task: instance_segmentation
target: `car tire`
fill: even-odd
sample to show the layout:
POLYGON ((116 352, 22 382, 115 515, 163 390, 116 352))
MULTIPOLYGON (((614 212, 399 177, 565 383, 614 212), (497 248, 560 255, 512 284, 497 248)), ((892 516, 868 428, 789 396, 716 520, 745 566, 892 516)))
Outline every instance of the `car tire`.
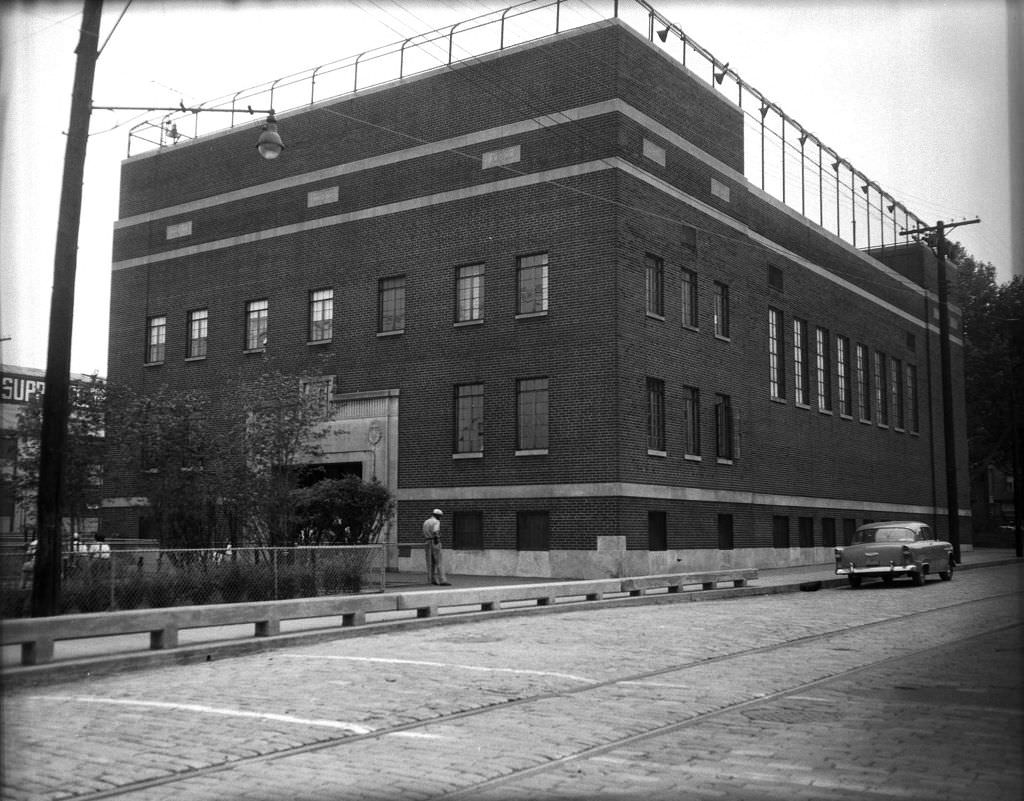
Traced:
POLYGON ((849 584, 852 589, 856 589, 860 587, 862 582, 862 577, 855 575, 848 575, 848 580, 849 584))
POLYGON ((910 576, 912 582, 914 586, 923 586, 925 579, 923 571, 919 570, 911 573, 910 576))
POLYGON ((944 581, 948 581, 952 578, 954 570, 954 563, 951 558, 948 563, 948 568, 944 571, 940 571, 939 574, 940 579, 944 581))

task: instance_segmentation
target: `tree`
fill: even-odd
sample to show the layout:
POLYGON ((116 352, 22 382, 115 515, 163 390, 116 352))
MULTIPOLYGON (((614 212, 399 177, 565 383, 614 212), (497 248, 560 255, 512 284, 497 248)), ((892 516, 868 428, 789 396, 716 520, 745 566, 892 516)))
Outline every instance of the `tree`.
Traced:
MULTIPOLYGON (((87 381, 72 383, 69 390, 70 408, 66 443, 63 454, 63 483, 60 501, 60 519, 69 518, 73 529, 80 529, 83 518, 90 516, 90 508, 98 503, 102 483, 108 396, 108 388, 105 380, 94 374, 87 381)), ((42 398, 36 394, 19 414, 17 433, 18 474, 14 481, 17 501, 26 510, 28 519, 33 519, 39 484, 39 470, 41 446, 42 398)))
POLYGON ((290 493, 300 484, 305 465, 319 457, 319 441, 324 434, 316 426, 326 418, 327 404, 316 379, 269 370, 252 380, 229 384, 217 397, 195 391, 177 392, 164 387, 143 397, 125 389, 119 436, 125 446, 122 468, 138 475, 143 494, 148 498, 152 522, 164 546, 187 548, 213 547, 220 544, 274 546, 287 544, 292 530, 294 503, 290 493))

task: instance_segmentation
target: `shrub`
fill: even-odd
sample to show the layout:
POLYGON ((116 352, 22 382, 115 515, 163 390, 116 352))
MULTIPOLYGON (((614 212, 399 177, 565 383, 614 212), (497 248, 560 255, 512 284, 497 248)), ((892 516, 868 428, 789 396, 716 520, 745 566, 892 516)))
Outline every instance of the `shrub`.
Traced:
POLYGON ((163 608, 173 606, 179 603, 178 591, 175 580, 171 575, 164 573, 158 573, 149 577, 146 583, 145 594, 150 607, 163 608))
POLYGON ((248 599, 249 586, 247 574, 242 566, 234 562, 224 567, 220 567, 213 576, 220 590, 222 598, 225 603, 231 603, 242 602, 248 599))
POLYGON ((31 590, 27 589, 12 589, 3 592, 0 598, 0 615, 4 618, 11 618, 28 616, 30 612, 30 602, 31 590))

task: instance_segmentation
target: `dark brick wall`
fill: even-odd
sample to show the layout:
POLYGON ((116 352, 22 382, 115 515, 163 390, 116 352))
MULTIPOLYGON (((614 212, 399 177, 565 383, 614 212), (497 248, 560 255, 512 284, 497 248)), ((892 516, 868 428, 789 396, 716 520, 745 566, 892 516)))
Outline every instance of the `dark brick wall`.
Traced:
MULTIPOLYGON (((837 276, 843 286, 765 248, 723 220, 614 169, 117 270, 112 281, 109 379, 149 391, 163 385, 228 392, 232 382, 271 367, 336 374, 338 392, 400 389, 399 490, 622 482, 747 494, 751 503, 699 503, 621 498, 470 500, 455 491, 442 508, 483 510, 488 547, 514 547, 516 510, 550 509, 552 548, 593 548, 599 534, 625 534, 630 548, 646 548, 648 510, 667 512, 669 548, 715 548, 719 512, 735 514, 735 547, 771 547, 773 514, 791 515, 791 544, 797 545, 797 516, 813 516, 819 538, 821 511, 760 505, 757 495, 848 499, 868 505, 942 505, 944 496, 937 339, 911 320, 932 315, 920 293, 850 249, 616 112, 543 130, 219 205, 180 217, 194 221, 192 237, 166 242, 168 217, 115 232, 116 261, 596 159, 620 158, 837 276), (921 431, 916 436, 798 407, 792 402, 792 315, 841 334, 918 366, 921 431), (515 457, 515 379, 537 376, 550 378, 550 448, 547 456, 515 457), (452 460, 453 385, 485 383, 485 458, 452 460), (516 255, 549 253, 549 314, 515 320, 516 255), (455 267, 486 262, 485 319, 482 325, 454 327, 455 267), (377 281, 393 274, 406 276, 406 328, 400 336, 376 336, 377 281), (784 311, 788 401, 780 404, 768 399, 767 306, 784 311), (729 394, 739 415, 739 454, 732 464, 718 464, 714 452, 714 395, 729 394), (645 378, 666 382, 667 457, 647 455, 645 378), (685 384, 701 389, 702 461, 683 459, 679 400, 685 384), (334 287, 334 339, 324 346, 306 343, 308 292, 334 287), (243 354, 244 303, 270 298, 269 342, 265 353, 243 354), (665 259, 665 319, 645 315, 644 253, 665 259), (210 310, 209 357, 185 362, 186 313, 201 306, 210 310), (167 358, 160 366, 143 366, 146 317, 167 314, 167 358), (680 325, 680 267, 698 273, 700 312, 698 331, 680 325), (712 286, 716 280, 730 287, 731 338, 719 341, 712 331, 712 286), (521 144, 523 158, 509 169, 480 171, 479 154, 510 144, 521 144), (339 185, 339 202, 307 210, 306 192, 327 185, 339 185), (644 137, 667 148, 664 168, 642 156, 644 137), (680 223, 697 229, 697 254, 684 247, 680 223), (768 264, 782 269, 784 291, 768 289, 768 264), (729 203, 711 195, 712 176, 731 187, 729 203), (884 301, 886 308, 862 297, 856 287, 884 301)), ((280 118, 288 150, 274 163, 256 159, 251 127, 124 163, 121 214, 127 216, 615 97, 653 117, 736 170, 743 168, 741 112, 638 38, 613 25, 280 118)), ((400 540, 416 543, 428 504, 403 500, 400 505, 400 540)), ((903 253, 891 261, 900 274, 934 284, 926 257, 903 253)), ((106 494, 129 497, 137 491, 130 476, 112 476, 106 494)), ((965 465, 961 371, 957 373, 958 431, 965 465)), ((880 519, 890 515, 835 509, 839 536, 843 517, 880 519)))

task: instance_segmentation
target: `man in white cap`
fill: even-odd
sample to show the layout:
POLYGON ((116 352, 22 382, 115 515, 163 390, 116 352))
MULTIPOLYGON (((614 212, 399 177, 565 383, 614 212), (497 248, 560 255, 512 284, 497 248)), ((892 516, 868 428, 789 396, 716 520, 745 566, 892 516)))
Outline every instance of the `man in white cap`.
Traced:
POLYGON ((430 516, 424 522, 422 528, 425 544, 425 552, 428 576, 431 584, 450 586, 446 578, 443 565, 440 531, 440 518, 443 514, 441 509, 435 508, 430 516))

